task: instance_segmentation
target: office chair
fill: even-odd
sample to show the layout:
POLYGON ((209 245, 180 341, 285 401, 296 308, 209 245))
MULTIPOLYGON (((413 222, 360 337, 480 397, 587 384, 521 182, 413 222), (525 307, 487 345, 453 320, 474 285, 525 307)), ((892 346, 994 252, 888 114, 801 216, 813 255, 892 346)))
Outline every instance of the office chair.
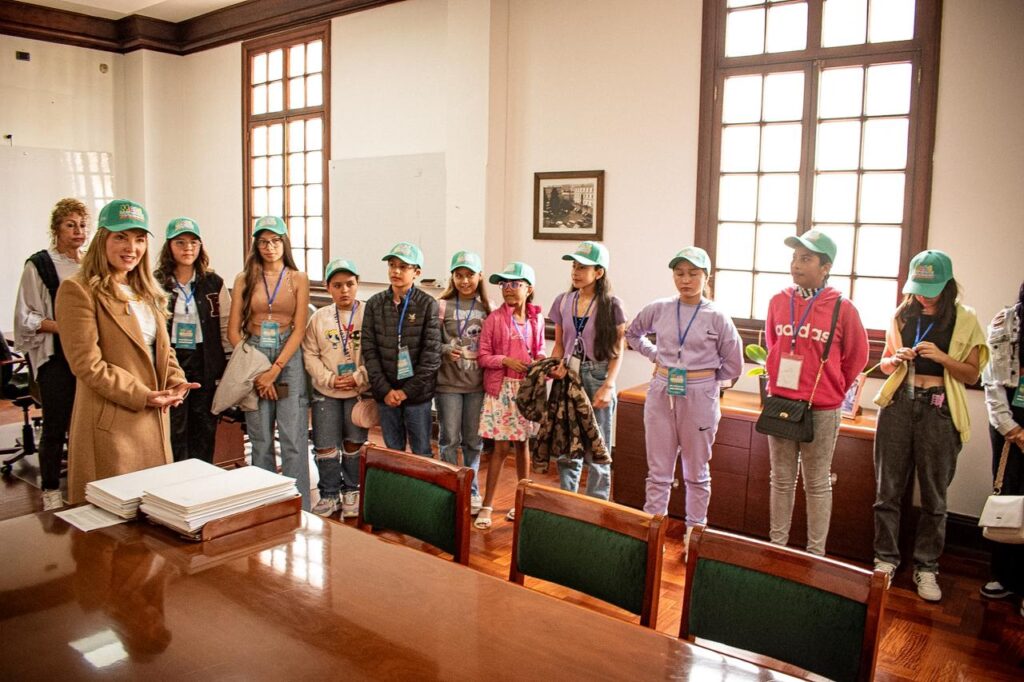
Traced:
POLYGON ((27 357, 12 351, 6 339, 0 333, 0 397, 9 400, 16 406, 21 408, 23 413, 22 435, 19 445, 12 448, 0 449, 0 455, 15 455, 4 460, 0 466, 0 474, 7 475, 11 473, 13 464, 27 456, 36 453, 35 430, 34 424, 42 423, 38 417, 34 419, 30 416, 30 409, 38 404, 31 394, 30 387, 30 373, 27 357))

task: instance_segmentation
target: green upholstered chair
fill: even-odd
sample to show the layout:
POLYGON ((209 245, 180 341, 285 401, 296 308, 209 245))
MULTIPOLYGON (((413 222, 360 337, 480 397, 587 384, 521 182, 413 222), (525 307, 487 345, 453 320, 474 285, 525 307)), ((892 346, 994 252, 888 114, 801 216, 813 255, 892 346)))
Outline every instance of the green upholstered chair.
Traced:
POLYGON ((680 637, 714 648, 713 642, 729 647, 728 653, 736 655, 736 649, 754 653, 753 662, 771 667, 765 656, 835 680, 871 680, 875 668, 880 620, 886 595, 884 574, 790 548, 699 527, 692 534, 689 547, 680 637))
POLYGON ((515 507, 516 511, 509 581, 523 584, 525 575, 559 584, 608 602, 640 616, 640 624, 655 628, 658 606, 665 527, 664 516, 647 514, 631 508, 522 480, 518 486, 515 507))
POLYGON ((453 555, 455 561, 468 566, 469 560, 470 493, 473 470, 417 455, 369 445, 362 452, 360 463, 360 503, 357 523, 361 529, 386 529, 414 537, 453 555))

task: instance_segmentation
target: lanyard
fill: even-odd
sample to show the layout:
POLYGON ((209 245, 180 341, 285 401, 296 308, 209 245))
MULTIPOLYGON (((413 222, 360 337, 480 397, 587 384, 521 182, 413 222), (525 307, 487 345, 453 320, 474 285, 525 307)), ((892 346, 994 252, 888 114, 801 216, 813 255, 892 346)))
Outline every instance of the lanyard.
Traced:
POLYGON ((511 313, 510 318, 515 329, 523 343, 530 358, 533 359, 533 353, 528 340, 528 335, 531 331, 531 324, 528 318, 525 321, 525 329, 520 327, 515 318, 514 313, 511 313))
POLYGON ((464 335, 469 323, 476 304, 476 298, 473 299, 464 323, 459 320, 459 299, 456 294, 455 320, 459 339, 463 338, 464 335))
POLYGON ((703 303, 699 303, 696 307, 686 327, 685 331, 683 331, 681 321, 681 301, 677 298, 677 330, 679 333, 679 346, 677 352, 677 360, 681 360, 682 349, 691 327, 699 311, 703 305, 703 303))
POLYGON ((397 340, 399 348, 402 344, 401 340, 402 338, 402 331, 410 297, 411 297, 412 288, 410 287, 409 291, 405 295, 403 304, 398 323, 397 332, 397 340))
POLYGON ((195 292, 195 281, 193 280, 190 288, 191 290, 188 294, 178 281, 175 282, 176 286, 184 298, 185 308, 185 314, 189 315, 189 305, 194 298, 195 292))
POLYGON ((586 355, 585 346, 582 337, 583 332, 589 320, 591 310, 594 304, 596 296, 592 297, 583 316, 578 316, 578 310, 579 291, 574 292, 573 307, 573 325, 575 332, 575 336, 573 340, 573 355, 578 348, 581 356, 585 359, 586 355))
POLYGON ((349 336, 352 332, 354 316, 359 305, 359 301, 355 301, 350 312, 348 323, 347 327, 343 328, 340 323, 340 319, 337 306, 335 306, 335 313, 336 321, 339 331, 339 335, 341 338, 344 356, 349 357, 348 344, 349 336))
POLYGON ((263 274, 263 282, 268 301, 268 317, 272 317, 272 306, 278 294, 283 278, 285 272, 287 268, 282 268, 280 273, 272 296, 266 282, 265 271, 263 274))
POLYGON ((934 320, 929 324, 923 334, 921 331, 921 317, 919 316, 917 320, 917 324, 915 340, 913 346, 914 348, 926 337, 933 327, 935 323, 934 320))
POLYGON ((800 319, 798 324, 796 323, 795 310, 795 304, 796 292, 794 291, 791 297, 790 302, 791 322, 792 332, 790 348, 790 353, 794 352, 799 329, 802 327, 807 318, 816 299, 824 289, 821 289, 810 298, 806 309, 800 319))

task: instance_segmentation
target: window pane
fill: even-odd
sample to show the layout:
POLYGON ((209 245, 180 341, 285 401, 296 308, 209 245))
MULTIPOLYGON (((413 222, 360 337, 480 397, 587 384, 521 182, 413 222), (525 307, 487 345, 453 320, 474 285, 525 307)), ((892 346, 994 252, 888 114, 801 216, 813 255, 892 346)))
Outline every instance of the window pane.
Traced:
POLYGON ((279 155, 275 155, 268 158, 268 185, 273 186, 278 186, 283 185, 284 181, 283 174, 283 157, 279 155))
POLYGON ((846 298, 850 298, 851 280, 849 277, 837 276, 829 276, 829 285, 835 288, 846 298))
POLYGON ((721 177, 719 196, 719 219, 725 221, 752 221, 756 218, 757 186, 757 175, 729 175, 721 177))
POLYGON ((723 108, 722 119, 724 123, 758 122, 761 117, 761 102, 762 78, 759 74, 752 76, 741 76, 726 78, 724 82, 723 108))
POLYGON ((288 124, 288 152, 299 152, 303 150, 304 146, 304 132, 305 128, 304 121, 301 120, 297 121, 293 121, 288 124))
POLYGON ((307 106, 321 106, 323 103, 323 84, 321 75, 317 74, 306 78, 306 86, 307 90, 306 103, 307 106))
POLYGON ((322 41, 317 40, 307 44, 306 57, 306 73, 322 72, 322 41))
POLYGON ((289 58, 288 73, 289 77, 302 76, 305 72, 305 44, 293 45, 289 50, 289 58))
POLYGON ((758 221, 791 222, 796 221, 797 215, 799 187, 799 176, 795 174, 767 175, 761 177, 758 201, 758 221))
POLYGON ((278 49, 269 53, 268 58, 268 80, 272 81, 281 79, 283 75, 283 50, 278 49))
POLYGON ((726 25, 725 56, 729 57, 745 55, 760 54, 764 52, 765 9, 761 8, 756 9, 735 11, 729 13, 726 25))
POLYGON ((271 124, 269 128, 268 147, 267 152, 270 154, 281 154, 283 151, 283 124, 271 124))
POLYGON ((322 185, 318 184, 311 184, 306 186, 307 206, 307 214, 311 216, 322 216, 323 212, 323 208, 322 185))
POLYGON ((268 87, 268 112, 278 112, 282 110, 284 105, 283 100, 283 85, 281 81, 274 81, 268 87))
POLYGON ((266 126, 258 126, 252 129, 251 142, 251 152, 252 156, 262 156, 266 154, 267 140, 267 130, 266 126))
POLYGON ((769 8, 767 22, 766 51, 770 53, 800 50, 806 48, 807 26, 807 7, 805 3, 798 3, 769 8))
POLYGON ((822 40, 823 47, 859 44, 864 43, 867 20, 867 0, 825 0, 823 13, 822 40))
POLYGON ((267 99, 267 87, 264 85, 259 85, 252 88, 251 99, 251 107, 253 115, 258 115, 266 113, 267 99))
POLYGON ((758 167, 758 155, 760 144, 760 126, 728 126, 723 128, 722 133, 720 169, 724 172, 756 171, 758 167))
POLYGON ((253 198, 253 203, 252 210, 255 217, 261 217, 268 214, 267 209, 267 190, 264 188, 258 188, 253 190, 252 196, 253 198))
POLYGON ((855 218, 855 212, 857 196, 857 174, 834 173, 818 174, 815 183, 815 193, 813 201, 813 216, 814 222, 853 222, 855 218))
POLYGON ((736 269, 751 269, 753 265, 755 232, 753 223, 723 223, 718 226, 716 257, 714 265, 725 268, 736 269))
POLYGON ((307 246, 314 248, 323 248, 323 222, 322 218, 308 218, 306 222, 307 224, 307 246))
POLYGON ((268 202, 266 215, 284 216, 283 195, 283 187, 273 187, 268 190, 268 202))
POLYGON ((727 7, 733 8, 734 7, 741 7, 762 4, 764 0, 728 0, 727 7))
POLYGON ((306 182, 315 183, 322 182, 323 169, 322 162, 322 152, 311 152, 306 154, 306 182))
POLYGON ((323 254, 322 250, 316 249, 310 249, 307 254, 307 272, 310 280, 318 281, 323 279, 323 254))
POLYGON ((819 109, 818 114, 820 118, 854 117, 861 115, 862 105, 863 71, 861 67, 825 69, 821 74, 819 92, 819 109))
POLYGON ((855 230, 853 225, 815 224, 813 228, 822 230, 835 242, 837 249, 836 257, 831 272, 835 274, 847 275, 851 273, 853 263, 855 230))
POLYGON ((714 299, 724 312, 732 317, 751 318, 752 284, 752 272, 717 271, 713 286, 714 299))
POLYGON ((258 157, 253 159, 252 160, 252 172, 251 183, 253 187, 267 186, 267 161, 265 157, 258 157))
POLYGON ((761 171, 799 171, 801 152, 801 132, 802 126, 798 124, 778 124, 764 126, 761 156, 761 171))
POLYGON ((267 58, 266 54, 258 54, 253 57, 252 62, 252 75, 251 82, 253 85, 266 82, 267 68, 267 58))
POLYGON ((792 249, 784 244, 785 239, 796 234, 796 226, 792 224, 764 224, 757 227, 757 243, 755 265, 755 269, 762 271, 777 272, 787 272, 792 258, 792 249))
POLYGON ((861 124, 857 121, 843 121, 839 122, 823 122, 818 127, 816 145, 816 168, 820 170, 855 170, 859 167, 860 145, 860 130, 861 124))
POLYGON ((769 301, 778 292, 792 284, 792 277, 788 274, 761 274, 756 275, 753 308, 755 319, 766 319, 769 301))
POLYGON ((904 118, 891 119, 870 120, 865 123, 864 158, 862 167, 872 169, 903 169, 906 165, 908 134, 908 119, 904 118))
POLYGON ((914 31, 915 5, 914 0, 871 0, 870 22, 868 29, 869 41, 873 43, 912 39, 914 31))
POLYGON ((302 153, 289 154, 288 161, 288 178, 290 183, 305 183, 305 159, 302 153))
POLYGON ((299 216, 304 215, 306 211, 305 202, 305 185, 291 185, 289 188, 289 202, 288 211, 290 216, 299 216))
POLYGON ((305 101, 305 95, 304 78, 299 77, 289 80, 289 108, 294 109, 304 108, 306 106, 305 101))
POLYGON ((855 284, 852 299, 860 314, 862 322, 867 329, 888 329, 890 321, 898 302, 897 281, 893 279, 858 278, 855 284))
POLYGON ((765 79, 764 105, 763 120, 768 121, 798 121, 802 119, 803 107, 803 92, 804 76, 803 72, 790 72, 767 75, 765 79))
POLYGON ((858 275, 871 275, 887 277, 896 277, 899 272, 902 231, 901 227, 865 225, 858 230, 856 267, 858 275))
POLYGON ((867 67, 867 92, 865 110, 866 115, 905 114, 909 112, 912 67, 909 63, 900 63, 867 67))
POLYGON ((861 222, 902 223, 903 213, 905 178, 904 173, 865 173, 863 177, 860 216, 861 222))
POLYGON ((306 253, 304 249, 299 249, 293 248, 292 253, 297 267, 299 271, 306 272, 306 253))
POLYGON ((323 122, 321 118, 314 118, 306 120, 306 150, 318 150, 322 149, 323 126, 323 122))
POLYGON ((305 247, 306 241, 305 236, 306 234, 305 219, 301 217, 292 217, 289 221, 289 235, 293 248, 301 249, 305 247))

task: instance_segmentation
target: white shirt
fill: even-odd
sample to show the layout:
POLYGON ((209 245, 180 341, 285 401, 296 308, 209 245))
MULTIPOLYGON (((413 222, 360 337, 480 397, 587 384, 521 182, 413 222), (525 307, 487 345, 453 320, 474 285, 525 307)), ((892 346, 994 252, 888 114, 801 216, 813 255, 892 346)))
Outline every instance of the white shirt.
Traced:
MULTIPOLYGON (((39 328, 43 320, 55 319, 51 298, 35 266, 27 261, 20 282, 15 305, 14 325, 15 345, 28 355, 34 376, 42 365, 50 359, 54 352, 54 335, 50 333, 40 333, 39 328)), ((59 281, 62 282, 72 276, 78 271, 80 264, 59 252, 54 248, 49 248, 48 252, 53 260, 59 281)))

